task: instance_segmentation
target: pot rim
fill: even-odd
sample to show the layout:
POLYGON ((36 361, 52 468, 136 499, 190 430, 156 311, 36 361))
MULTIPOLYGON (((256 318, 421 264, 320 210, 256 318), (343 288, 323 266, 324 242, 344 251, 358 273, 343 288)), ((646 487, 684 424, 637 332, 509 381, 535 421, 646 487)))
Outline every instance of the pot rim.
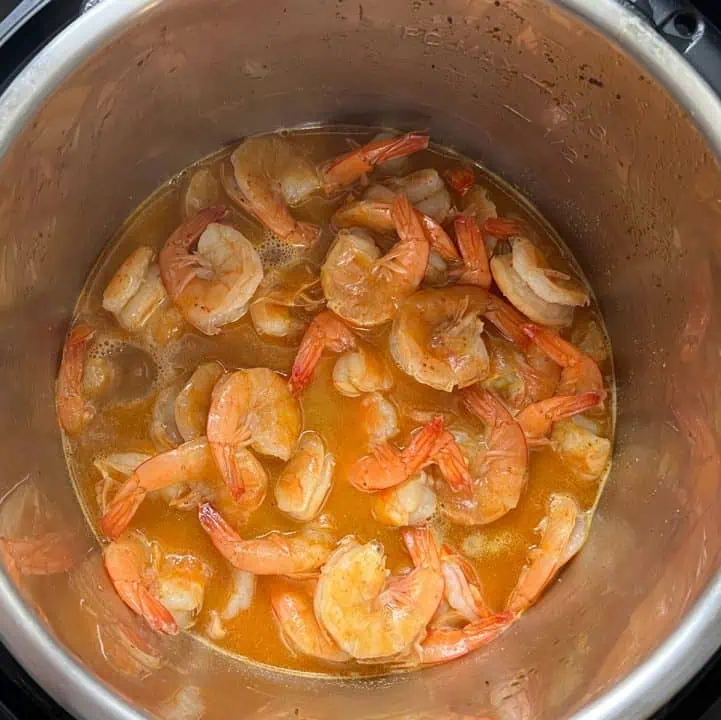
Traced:
MULTIPOLYGON (((717 572, 682 622, 646 660, 621 681, 576 714, 577 720, 635 719, 647 717, 680 690, 701 668, 721 644, 721 570, 717 572)), ((75 657, 61 646, 31 612, 0 567, 0 638, 22 665, 53 698, 68 710, 83 717, 103 717, 112 720, 142 720, 138 708, 115 692, 103 681, 89 674, 75 657)), ((29 120, 55 88, 93 52, 164 0, 106 0, 70 25, 39 52, 14 80, 0 98, 0 158, 4 155, 29 120)), ((559 6, 602 35, 641 64, 681 105, 707 140, 715 155, 721 160, 721 101, 691 65, 640 18, 614 0, 544 0, 559 6)))

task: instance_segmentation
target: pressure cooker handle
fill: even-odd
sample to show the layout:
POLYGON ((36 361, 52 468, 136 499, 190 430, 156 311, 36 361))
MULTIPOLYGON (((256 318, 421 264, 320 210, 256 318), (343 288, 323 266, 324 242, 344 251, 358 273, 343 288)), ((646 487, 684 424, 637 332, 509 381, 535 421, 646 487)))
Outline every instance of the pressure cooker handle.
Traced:
POLYGON ((678 50, 716 92, 721 96, 721 31, 690 3, 684 0, 621 0, 621 4, 629 7, 651 24, 662 37, 678 50))

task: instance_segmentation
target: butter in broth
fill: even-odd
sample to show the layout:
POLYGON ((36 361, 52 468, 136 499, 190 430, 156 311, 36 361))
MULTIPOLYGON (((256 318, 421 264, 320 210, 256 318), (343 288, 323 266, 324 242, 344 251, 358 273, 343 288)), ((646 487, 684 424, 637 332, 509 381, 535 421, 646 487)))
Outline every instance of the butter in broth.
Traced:
MULTIPOLYGON (((157 453, 148 431, 154 401, 159 391, 178 378, 185 380, 202 361, 218 360, 227 369, 264 366, 288 375, 298 343, 258 336, 248 315, 211 338, 184 325, 180 336, 163 347, 149 345, 118 328, 112 316, 101 308, 103 290, 121 263, 139 245, 149 245, 158 250, 183 219, 185 193, 191 176, 200 168, 207 168, 218 180, 221 165, 233 148, 228 148, 196 163, 162 186, 138 208, 109 243, 90 274, 75 311, 76 320, 90 320, 96 326, 112 328, 113 342, 127 346, 129 373, 137 378, 134 394, 127 398, 113 396, 101 405, 92 426, 80 435, 64 438, 68 468, 88 521, 98 534, 99 510, 95 487, 101 475, 92 463, 98 456, 127 451, 157 453)), ((389 668, 351 663, 335 666, 300 655, 285 645, 273 619, 268 593, 269 578, 259 577, 252 606, 224 625, 228 632, 221 639, 209 640, 207 632, 213 611, 222 611, 231 592, 231 569, 201 528, 195 511, 172 510, 163 499, 147 498, 131 524, 170 553, 191 554, 206 564, 210 577, 201 614, 190 632, 240 660, 292 671, 339 675, 384 673, 389 668)), ((607 473, 593 482, 577 478, 549 446, 531 453, 528 484, 517 508, 490 525, 470 527, 451 524, 438 517, 431 520, 439 539, 462 552, 477 568, 489 606, 500 611, 504 606, 532 547, 539 541, 538 527, 552 492, 572 495, 583 511, 595 507, 607 473)), ((332 490, 321 513, 338 539, 352 534, 362 542, 375 539, 383 543, 391 572, 411 566, 401 540, 400 530, 377 523, 370 512, 374 497, 357 491, 346 481, 350 465, 368 450, 368 441, 359 421, 361 399, 341 396, 333 387, 332 372, 336 356, 323 356, 309 387, 302 394, 303 429, 318 431, 337 460, 332 490)), ((431 167, 441 172, 462 163, 475 165, 476 182, 484 187, 500 215, 522 219, 554 268, 568 268, 575 277, 584 277, 568 250, 540 214, 507 185, 480 166, 441 147, 434 146, 405 160, 403 173, 431 167)), ((363 336, 384 355, 396 381, 390 395, 402 412, 401 444, 420 423, 409 418, 409 414, 459 415, 462 411, 457 396, 428 388, 402 373, 389 356, 386 327, 363 336)), ((221 192, 220 200, 231 209, 226 221, 240 230, 256 245, 267 273, 296 259, 298 252, 274 239, 253 219, 233 205, 221 192)), ((377 129, 320 129, 288 132, 289 137, 320 163, 349 149, 349 141, 366 142, 377 129)), ((610 392, 604 413, 593 417, 605 437, 613 437, 614 409, 611 355, 600 312, 591 292, 591 305, 576 310, 567 338, 583 337, 589 327, 602 334, 607 359, 600 365, 610 392)), ((262 461, 271 476, 267 500, 238 531, 249 539, 273 530, 292 532, 300 527, 275 507, 272 487, 283 463, 263 457, 262 461)), ((297 218, 324 225, 321 241, 305 258, 319 266, 333 237, 326 224, 341 200, 316 197, 293 212, 297 218)))

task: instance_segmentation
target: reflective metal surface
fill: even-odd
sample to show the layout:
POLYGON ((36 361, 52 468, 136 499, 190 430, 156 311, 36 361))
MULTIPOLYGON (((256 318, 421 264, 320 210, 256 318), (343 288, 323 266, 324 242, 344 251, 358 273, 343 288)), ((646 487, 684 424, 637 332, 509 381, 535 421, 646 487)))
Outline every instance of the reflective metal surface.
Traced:
POLYGON ((639 20, 607 0, 522 0, 346 1, 105 0, 44 50, 0 101, 0 478, 0 536, 21 537, 71 530, 75 562, 70 572, 46 577, 0 576, 0 635, 27 668, 64 706, 87 718, 161 717, 452 720, 471 717, 518 718, 643 718, 689 679, 721 641, 721 603, 719 505, 721 385, 717 291, 721 254, 721 175, 715 157, 721 148, 721 106, 702 80, 639 20), (619 416, 615 465, 586 548, 535 608, 493 647, 446 667, 378 681, 338 682, 278 675, 222 658, 188 638, 169 640, 150 636, 109 590, 96 548, 86 532, 67 478, 54 414, 53 385, 62 338, 86 273, 120 221, 161 182, 196 158, 249 132, 314 122, 369 122, 400 127, 429 127, 436 139, 480 159, 531 198, 563 235, 596 288, 611 332, 619 382, 619 416))

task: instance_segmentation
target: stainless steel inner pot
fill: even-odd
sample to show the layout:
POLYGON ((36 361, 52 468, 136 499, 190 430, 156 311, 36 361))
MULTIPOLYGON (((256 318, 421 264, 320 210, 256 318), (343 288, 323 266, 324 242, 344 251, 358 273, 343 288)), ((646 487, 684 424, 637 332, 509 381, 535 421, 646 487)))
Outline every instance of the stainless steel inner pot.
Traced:
POLYGON ((598 292, 612 338, 619 382, 619 421, 614 467, 586 548, 524 620, 486 651, 437 669, 374 681, 343 682, 270 673, 223 658, 194 641, 151 637, 110 591, 93 541, 70 572, 46 577, 0 576, 0 635, 28 670, 68 709, 87 718, 161 717, 452 720, 464 718, 637 718, 649 714, 689 679, 721 641, 721 609, 718 430, 721 426, 721 381, 715 289, 720 259, 721 174, 715 157, 721 149, 721 104, 694 71, 635 17, 609 0, 317 0, 313 2, 221 0, 107 0, 55 40, 12 85, 0 103, 0 489, 8 492, 0 508, 0 535, 30 537, 48 528, 85 532, 64 464, 54 408, 54 381, 62 340, 84 277, 123 218, 160 183, 199 157, 248 133, 307 123, 347 122, 430 129, 435 139, 481 160, 531 198, 569 243, 598 292))

